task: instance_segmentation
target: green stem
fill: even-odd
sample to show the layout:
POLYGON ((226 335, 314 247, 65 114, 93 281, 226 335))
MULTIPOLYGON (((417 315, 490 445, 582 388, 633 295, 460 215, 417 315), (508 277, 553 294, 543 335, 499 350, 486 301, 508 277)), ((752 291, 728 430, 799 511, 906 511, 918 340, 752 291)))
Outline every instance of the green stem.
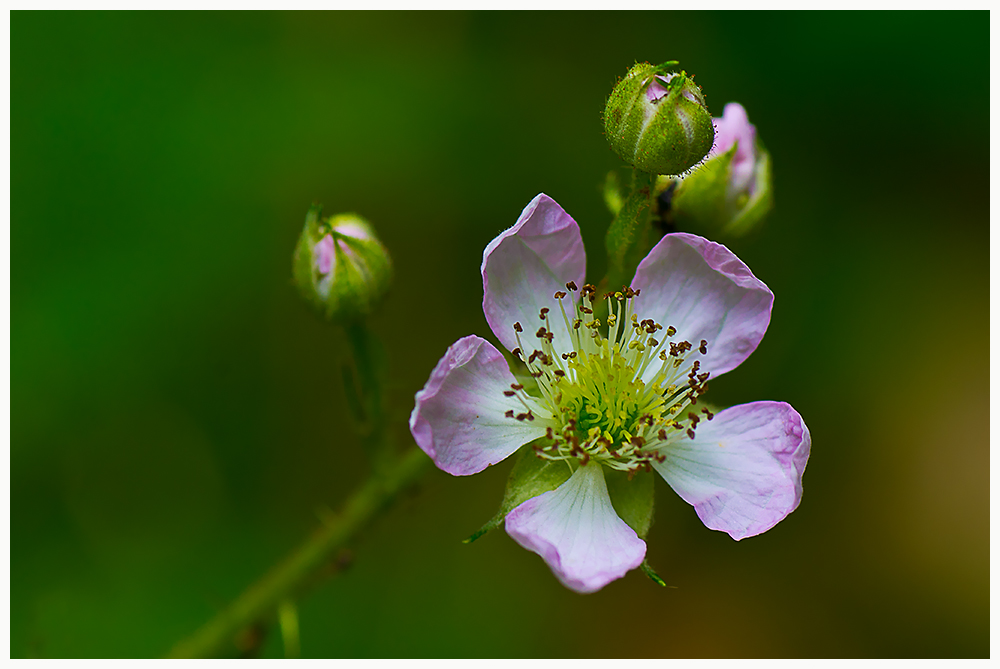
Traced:
POLYGON ((418 480, 432 462, 420 449, 412 449, 396 461, 380 475, 373 476, 347 500, 339 514, 319 529, 306 541, 256 583, 249 588, 226 609, 222 611, 191 636, 175 645, 168 657, 178 658, 217 657, 226 650, 240 631, 260 620, 272 616, 281 602, 294 595, 313 574, 326 565, 333 553, 350 541, 373 520, 377 514, 388 506, 397 494, 418 480))
MULTIPOLYGON (((381 343, 364 322, 360 320, 345 327, 359 381, 359 402, 362 410, 361 437, 369 452, 375 471, 379 472, 389 465, 393 449, 385 415, 385 385, 387 373, 385 354, 381 343)), ((349 387, 346 389, 349 394, 355 390, 349 387)))
POLYGON ((608 230, 606 241, 609 262, 607 281, 607 290, 615 290, 631 281, 636 266, 652 245, 653 232, 650 220, 653 212, 652 199, 657 176, 634 168, 630 190, 608 230))

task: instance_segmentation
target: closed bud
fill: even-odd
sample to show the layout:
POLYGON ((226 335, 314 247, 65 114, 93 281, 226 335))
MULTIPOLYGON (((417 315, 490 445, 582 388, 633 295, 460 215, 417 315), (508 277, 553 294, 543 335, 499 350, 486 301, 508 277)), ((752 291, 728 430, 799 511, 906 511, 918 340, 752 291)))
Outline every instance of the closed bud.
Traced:
POLYGON ((377 306, 389 287, 392 276, 391 262, 387 251, 376 237, 370 224, 355 214, 340 214, 321 220, 321 207, 315 204, 309 211, 293 257, 293 277, 303 296, 329 320, 340 323, 346 323, 368 316, 377 306))
POLYGON ((670 203, 674 222, 682 229, 708 234, 739 235, 746 233, 764 218, 773 205, 770 156, 759 141, 743 107, 737 103, 730 103, 724 108, 722 118, 715 119, 716 141, 705 163, 677 184, 670 203))
POLYGON ((646 63, 636 64, 617 85, 608 99, 604 113, 605 134, 614 151, 635 168, 650 173, 665 175, 679 175, 695 165, 704 158, 713 145, 714 131, 711 116, 707 109, 702 91, 687 73, 673 71, 678 62, 672 61, 659 66, 646 63))

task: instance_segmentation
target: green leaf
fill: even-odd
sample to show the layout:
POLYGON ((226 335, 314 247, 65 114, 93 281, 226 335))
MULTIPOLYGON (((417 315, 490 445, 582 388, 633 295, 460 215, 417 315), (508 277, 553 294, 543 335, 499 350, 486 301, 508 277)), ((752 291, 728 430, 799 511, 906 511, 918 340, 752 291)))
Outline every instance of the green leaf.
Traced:
POLYGON ((650 472, 640 472, 634 475, 630 481, 627 472, 605 469, 605 478, 612 504, 618 514, 636 533, 640 538, 645 539, 653 520, 654 496, 654 474, 650 472))
POLYGON ((517 455, 517 459, 509 477, 501 507, 496 515, 462 543, 470 543, 498 527, 510 511, 527 500, 554 489, 570 478, 571 472, 566 462, 546 460, 536 456, 532 446, 537 442, 532 442, 521 447, 517 455))

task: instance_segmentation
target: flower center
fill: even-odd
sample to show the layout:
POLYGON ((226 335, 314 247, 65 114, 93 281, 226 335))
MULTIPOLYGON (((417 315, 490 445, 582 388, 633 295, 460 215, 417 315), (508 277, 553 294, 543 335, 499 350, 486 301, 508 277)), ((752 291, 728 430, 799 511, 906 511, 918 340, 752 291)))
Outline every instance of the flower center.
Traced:
MULTIPOLYGON (((546 437, 533 446, 538 457, 554 460, 578 460, 581 465, 594 459, 611 468, 632 472, 650 469, 651 461, 664 461, 663 451, 680 438, 694 438, 698 422, 714 417, 706 407, 697 412, 693 406, 704 391, 709 374, 699 372, 700 361, 692 358, 707 355, 708 341, 702 340, 696 348, 688 341, 671 342, 677 331, 671 326, 666 328, 650 319, 640 320, 633 310, 633 301, 640 291, 625 287, 622 291, 604 295, 609 313, 604 324, 593 314, 599 301, 595 287, 587 283, 580 289, 581 301, 572 303, 571 315, 564 304, 567 292, 555 292, 570 339, 571 351, 556 351, 547 308, 543 308, 538 316, 544 324, 535 334, 540 346, 527 355, 521 339, 525 328, 518 322, 513 325, 519 346, 512 353, 527 365, 530 375, 537 381, 540 397, 529 397, 521 384, 513 384, 505 396, 518 397, 528 411, 524 413, 507 412, 507 416, 521 421, 538 419, 547 428, 546 437)), ((569 282, 566 290, 579 290, 574 282, 569 282)))

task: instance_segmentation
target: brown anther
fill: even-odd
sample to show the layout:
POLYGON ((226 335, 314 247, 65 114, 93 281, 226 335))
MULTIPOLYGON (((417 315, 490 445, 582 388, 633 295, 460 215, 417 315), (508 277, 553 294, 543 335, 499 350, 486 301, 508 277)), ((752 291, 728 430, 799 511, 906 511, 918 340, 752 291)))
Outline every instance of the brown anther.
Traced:
POLYGON ((641 448, 645 443, 645 439, 642 437, 637 435, 632 437, 629 443, 637 448, 641 448))
POLYGON ((510 388, 516 391, 523 390, 524 386, 520 384, 515 383, 510 385, 510 388))
POLYGON ((700 418, 695 414, 690 412, 689 411, 688 416, 691 422, 691 426, 693 427, 697 426, 697 425, 700 420, 700 418))
POLYGON ((513 326, 514 330, 519 333, 523 332, 523 328, 519 322, 515 322, 513 326))
POLYGON ((503 391, 504 396, 508 397, 512 397, 517 394, 516 393, 515 391, 511 390, 507 390, 503 391))
POLYGON ((699 382, 703 383, 709 378, 710 374, 710 372, 705 372, 707 373, 699 374, 698 377, 699 382))
POLYGON ((546 432, 546 438, 551 439, 549 440, 553 439, 554 433, 554 432, 552 427, 547 427, 546 432))
POLYGON ((514 417, 514 413, 513 410, 507 410, 504 415, 506 416, 504 417, 512 418, 514 417))
POLYGON ((588 314, 592 314, 593 310, 589 308, 581 306, 580 309, 583 313, 588 314))
POLYGON ((582 323, 582 319, 575 319, 573 323, 573 328, 578 330, 582 323))
POLYGON ((565 373, 562 369, 558 369, 554 371, 554 374, 558 377, 565 377, 565 373))
POLYGON ((615 295, 615 293, 613 292, 608 292, 603 295, 602 299, 609 299, 615 295))
POLYGON ((554 298, 558 300, 566 297, 567 293, 562 291, 558 291, 554 294, 554 298))
POLYGON ((711 421, 714 417, 714 413, 710 411, 707 407, 703 407, 705 408, 702 408, 702 412, 706 415, 707 419, 707 420, 711 421))
POLYGON ((511 351, 511 353, 517 358, 523 360, 521 356, 521 350, 520 348, 516 348, 511 351))
POLYGON ((530 355, 528 359, 528 364, 533 363, 534 361, 538 356, 542 354, 542 352, 537 350, 534 350, 530 355))
POLYGON ((575 291, 578 289, 577 284, 573 281, 571 281, 567 283, 566 284, 567 289, 571 291, 575 291))
POLYGON ((580 462, 581 466, 585 466, 588 464, 590 457, 588 453, 584 451, 582 453, 582 457, 580 458, 580 462))
POLYGON ((661 428, 658 432, 657 435, 661 440, 665 440, 667 439, 666 430, 661 428))
POLYGON ((540 309, 539 316, 541 320, 545 320, 549 311, 549 308, 545 307, 544 307, 540 309))
POLYGON ((535 336, 540 338, 544 337, 547 331, 545 327, 540 327, 535 336))
POLYGON ((652 338, 650 338, 647 343, 649 346, 655 348, 659 343, 656 339, 652 338))
POLYGON ((699 349, 700 353, 704 355, 707 354, 707 340, 702 339, 700 343, 699 349))
POLYGON ((578 354, 577 353, 576 351, 573 351, 568 354, 570 359, 576 358, 578 354))
POLYGON ((544 375, 544 373, 540 371, 536 371, 538 372, 531 372, 530 375, 534 378, 538 378, 544 375))
POLYGON ((676 328, 672 326, 668 326, 667 330, 666 331, 667 336, 672 336, 676 334, 676 328))
POLYGON ((515 417, 518 421, 522 421, 522 422, 527 418, 528 414, 524 413, 520 413, 515 416, 515 417))
POLYGON ((529 421, 533 421, 535 417, 534 417, 533 413, 529 410, 527 414, 527 418, 529 421))
POLYGON ((686 433, 689 437, 692 441, 695 437, 695 433, 694 429, 688 429, 686 433))

